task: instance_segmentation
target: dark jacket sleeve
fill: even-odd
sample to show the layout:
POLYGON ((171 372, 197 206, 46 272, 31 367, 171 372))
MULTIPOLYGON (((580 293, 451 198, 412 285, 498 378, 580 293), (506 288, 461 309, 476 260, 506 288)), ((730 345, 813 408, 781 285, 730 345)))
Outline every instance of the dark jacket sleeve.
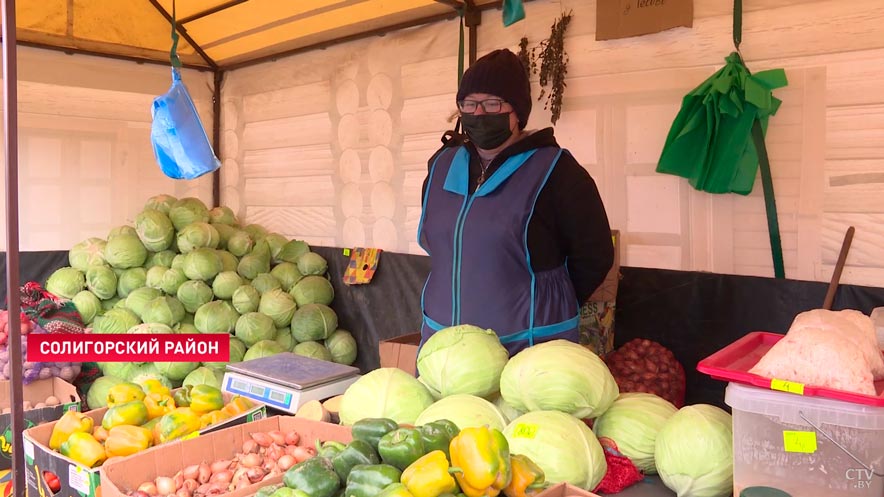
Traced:
POLYGON ((569 154, 565 153, 561 157, 556 167, 557 172, 550 179, 555 180, 555 184, 556 226, 562 248, 567 259, 568 268, 579 302, 584 303, 603 282, 611 268, 614 260, 614 250, 608 218, 596 184, 587 171, 569 154))

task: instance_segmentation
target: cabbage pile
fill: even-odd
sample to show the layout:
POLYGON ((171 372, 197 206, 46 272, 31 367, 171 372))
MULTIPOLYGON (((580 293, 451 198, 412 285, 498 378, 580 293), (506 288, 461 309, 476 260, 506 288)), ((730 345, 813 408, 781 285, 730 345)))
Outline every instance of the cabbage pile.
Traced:
MULTIPOLYGON (((209 209, 201 200, 160 195, 150 198, 131 226, 114 227, 105 239, 87 238, 69 250, 69 266, 58 269, 47 280, 45 287, 50 293, 73 300, 84 321, 96 333, 224 333, 230 334, 231 363, 288 352, 349 365, 356 360, 356 341, 349 331, 338 328, 338 318, 331 306, 335 293, 327 275, 327 261, 301 240, 290 240, 259 225, 241 223, 227 206, 209 209)), ((187 382, 190 374, 198 373, 206 381, 219 376, 227 363, 160 363, 133 365, 101 364, 103 373, 125 381, 154 377, 174 386, 187 382)))

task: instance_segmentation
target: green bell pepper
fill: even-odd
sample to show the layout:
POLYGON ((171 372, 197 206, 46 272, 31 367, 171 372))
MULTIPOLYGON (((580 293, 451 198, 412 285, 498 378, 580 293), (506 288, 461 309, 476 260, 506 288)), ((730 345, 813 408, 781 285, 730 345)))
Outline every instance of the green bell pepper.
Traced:
POLYGON ((313 457, 292 467, 284 473, 283 480, 286 487, 303 491, 311 497, 333 497, 339 490, 341 482, 332 464, 327 458, 313 457))
POLYGON ((142 425, 148 421, 148 410, 144 402, 139 400, 122 403, 108 409, 103 416, 101 425, 104 429, 109 430, 116 426, 127 425, 138 426, 142 425))
POLYGON ((378 446, 378 451, 383 462, 394 466, 400 470, 404 470, 406 468, 426 453, 421 432, 415 428, 400 428, 385 435, 380 440, 378 446))
POLYGON ((379 440, 385 435, 399 428, 398 424, 394 420, 386 418, 367 418, 356 422, 352 427, 352 438, 358 440, 362 440, 369 443, 376 452, 378 449, 379 440))
POLYGON ((456 424, 448 420, 437 420, 429 423, 418 428, 421 433, 421 437, 424 444, 424 448, 427 453, 437 450, 443 451, 448 458, 449 454, 449 448, 450 442, 460 431, 456 424))
POLYGON ((223 395, 220 389, 210 385, 205 384, 193 385, 190 391, 190 409, 199 414, 203 414, 218 410, 224 407, 223 395))
POLYGON ((378 455, 368 442, 361 440, 354 440, 349 444, 343 450, 332 459, 333 466, 336 472, 342 481, 346 481, 353 467, 360 465, 369 465, 378 464, 381 462, 378 455))
POLYGON ((346 497, 375 497, 387 487, 395 483, 398 483, 401 476, 401 471, 396 467, 386 464, 378 464, 376 465, 357 465, 351 470, 346 482, 346 497))
POLYGON ((176 407, 189 407, 191 402, 190 392, 193 386, 189 385, 176 390, 173 394, 173 400, 176 407))
POLYGON ((322 457, 331 460, 345 449, 346 445, 342 443, 334 441, 326 441, 324 443, 317 439, 316 445, 317 457, 322 457))

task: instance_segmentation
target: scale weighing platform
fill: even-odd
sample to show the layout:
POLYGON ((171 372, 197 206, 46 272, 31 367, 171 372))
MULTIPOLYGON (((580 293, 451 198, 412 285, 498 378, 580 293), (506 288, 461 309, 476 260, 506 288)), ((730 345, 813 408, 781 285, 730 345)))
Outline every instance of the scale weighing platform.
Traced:
POLYGON ((294 414, 305 403, 314 400, 321 401, 344 393, 360 376, 357 368, 302 356, 291 353, 282 353, 268 357, 227 365, 223 381, 223 391, 236 395, 240 395, 265 404, 270 407, 294 414))

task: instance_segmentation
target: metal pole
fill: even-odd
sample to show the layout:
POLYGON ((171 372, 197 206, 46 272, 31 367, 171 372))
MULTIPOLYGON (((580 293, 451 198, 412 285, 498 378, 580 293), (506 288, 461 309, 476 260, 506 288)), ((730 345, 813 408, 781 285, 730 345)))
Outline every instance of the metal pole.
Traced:
MULTIPOLYGON (((221 160, 221 148, 220 144, 221 128, 221 89, 223 81, 224 70, 215 70, 214 75, 213 100, 213 124, 212 128, 213 136, 212 143, 215 156, 221 160)), ((221 204, 220 169, 213 172, 212 180, 213 182, 213 207, 219 207, 221 204)))
POLYGON ((8 341, 10 368, 11 375, 9 379, 11 404, 12 465, 13 495, 24 496, 26 491, 25 464, 25 456, 22 444, 22 434, 25 428, 23 410, 22 367, 22 349, 20 327, 19 250, 18 169, 17 79, 15 0, 0 0, 2 4, 2 27, 3 113, 5 142, 6 192, 7 226, 6 267, 8 308, 9 312, 8 321, 9 330, 8 341))

